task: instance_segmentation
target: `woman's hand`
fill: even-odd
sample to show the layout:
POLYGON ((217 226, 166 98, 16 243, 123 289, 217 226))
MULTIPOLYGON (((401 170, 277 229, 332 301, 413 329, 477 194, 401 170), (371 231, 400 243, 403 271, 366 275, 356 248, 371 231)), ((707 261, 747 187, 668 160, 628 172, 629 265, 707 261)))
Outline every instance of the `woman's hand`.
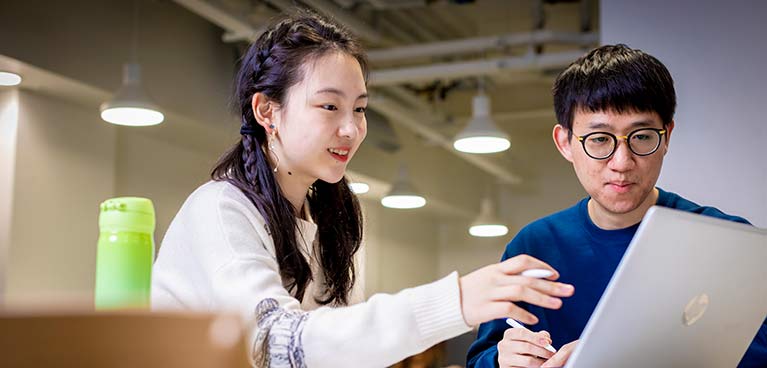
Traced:
POLYGON ((573 295, 574 289, 572 285, 554 282, 560 276, 550 265, 527 255, 519 255, 500 263, 487 266, 459 278, 463 316, 466 323, 471 326, 495 319, 507 317, 512 318, 527 324, 534 324, 538 322, 535 316, 514 304, 514 302, 523 302, 551 309, 559 309, 563 303, 560 297, 567 297, 573 295), (544 269, 552 271, 553 275, 545 279, 537 279, 518 275, 528 269, 544 269))

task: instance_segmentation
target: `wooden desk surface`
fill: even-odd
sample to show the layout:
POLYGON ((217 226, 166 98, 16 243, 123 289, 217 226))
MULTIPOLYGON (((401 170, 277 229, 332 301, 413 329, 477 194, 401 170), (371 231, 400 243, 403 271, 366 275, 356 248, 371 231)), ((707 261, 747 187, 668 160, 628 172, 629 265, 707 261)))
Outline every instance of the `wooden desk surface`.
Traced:
POLYGON ((101 312, 31 313, 0 311, 0 367, 6 368, 19 367, 139 367, 143 368, 162 367, 249 367, 242 323, 235 316, 223 315, 183 313, 117 312, 101 312))

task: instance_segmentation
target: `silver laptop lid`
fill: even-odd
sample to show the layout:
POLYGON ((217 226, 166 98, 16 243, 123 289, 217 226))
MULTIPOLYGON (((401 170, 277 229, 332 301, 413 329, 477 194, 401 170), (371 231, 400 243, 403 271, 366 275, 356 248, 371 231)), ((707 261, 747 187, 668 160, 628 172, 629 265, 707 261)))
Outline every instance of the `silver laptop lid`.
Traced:
POLYGON ((737 365, 767 315, 767 231, 747 225, 662 207, 654 206, 649 210, 585 328, 578 346, 567 363, 567 368, 620 367, 733 367, 737 365))

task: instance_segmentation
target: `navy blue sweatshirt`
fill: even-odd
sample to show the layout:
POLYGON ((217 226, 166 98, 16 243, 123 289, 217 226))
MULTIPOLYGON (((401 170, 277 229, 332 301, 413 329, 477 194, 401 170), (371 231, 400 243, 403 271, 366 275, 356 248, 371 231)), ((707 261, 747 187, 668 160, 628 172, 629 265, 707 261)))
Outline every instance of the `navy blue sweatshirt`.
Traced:
MULTIPOLYGON (((528 254, 547 263, 560 272, 560 282, 573 284, 577 290, 573 296, 563 299, 564 303, 559 310, 551 310, 522 303, 518 304, 539 318, 539 323, 534 326, 534 330, 547 330, 550 334, 555 348, 578 339, 640 224, 617 230, 604 230, 597 227, 591 220, 588 214, 587 204, 590 198, 585 198, 572 207, 538 220, 524 227, 507 246, 502 258, 503 260, 522 254, 528 254)), ((477 339, 468 350, 467 368, 497 367, 497 346, 508 326, 503 318, 480 325, 477 339)), ((745 219, 728 215, 715 208, 700 206, 676 194, 660 190, 657 205, 739 222, 748 223, 745 219)), ((767 367, 767 323, 766 319, 738 367, 767 367)))

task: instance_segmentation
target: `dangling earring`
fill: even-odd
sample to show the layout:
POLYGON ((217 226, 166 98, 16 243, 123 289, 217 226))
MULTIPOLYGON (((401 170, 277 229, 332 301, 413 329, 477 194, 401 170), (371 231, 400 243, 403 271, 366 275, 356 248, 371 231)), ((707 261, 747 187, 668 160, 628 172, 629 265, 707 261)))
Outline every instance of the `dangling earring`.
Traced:
POLYGON ((274 141, 276 137, 276 132, 274 124, 271 124, 270 127, 272 129, 269 140, 268 141, 268 149, 270 150, 276 161, 276 164, 273 170, 274 173, 277 173, 280 161, 274 149, 274 141))

